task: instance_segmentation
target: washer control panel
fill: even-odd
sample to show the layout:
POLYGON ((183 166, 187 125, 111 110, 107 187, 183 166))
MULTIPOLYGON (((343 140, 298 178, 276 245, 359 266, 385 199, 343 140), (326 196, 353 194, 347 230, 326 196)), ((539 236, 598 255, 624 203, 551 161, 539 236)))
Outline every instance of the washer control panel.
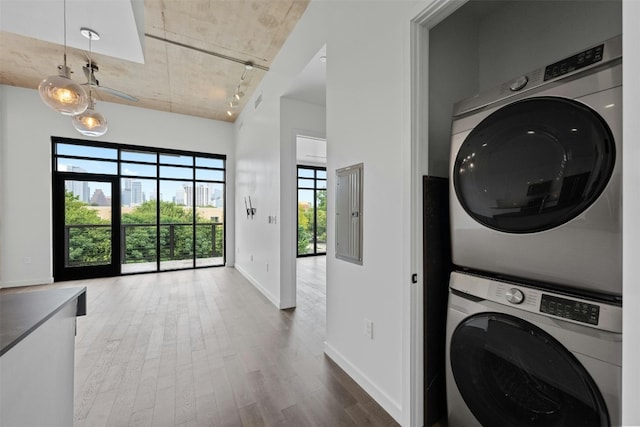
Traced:
POLYGON ((465 294, 487 301, 488 307, 495 303, 544 316, 589 327, 618 333, 622 333, 622 307, 604 302, 585 299, 577 296, 570 296, 524 285, 518 283, 499 280, 477 275, 460 272, 452 272, 450 278, 450 289, 465 294))
POLYGON ((569 299, 545 294, 543 294, 541 299, 540 312, 557 316, 580 322, 594 325, 598 325, 600 309, 599 305, 569 299))

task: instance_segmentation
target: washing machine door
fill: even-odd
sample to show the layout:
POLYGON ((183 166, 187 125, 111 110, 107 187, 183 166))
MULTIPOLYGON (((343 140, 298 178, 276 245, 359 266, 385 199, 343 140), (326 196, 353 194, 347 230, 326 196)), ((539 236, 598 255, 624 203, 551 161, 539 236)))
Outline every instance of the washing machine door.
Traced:
POLYGON ((451 339, 450 357, 451 369, 458 389, 468 408, 483 426, 546 426, 609 426, 609 418, 603 398, 591 376, 573 355, 553 337, 538 327, 526 321, 509 315, 496 313, 480 313, 465 319, 455 330, 451 339))
POLYGON ((604 190, 611 176, 615 163, 615 142, 611 131, 605 121, 597 112, 580 102, 560 97, 535 97, 515 102, 499 109, 480 122, 469 134, 458 151, 453 168, 454 189, 461 205, 472 218, 489 228, 509 233, 532 233, 554 228, 576 217, 591 205, 604 190))

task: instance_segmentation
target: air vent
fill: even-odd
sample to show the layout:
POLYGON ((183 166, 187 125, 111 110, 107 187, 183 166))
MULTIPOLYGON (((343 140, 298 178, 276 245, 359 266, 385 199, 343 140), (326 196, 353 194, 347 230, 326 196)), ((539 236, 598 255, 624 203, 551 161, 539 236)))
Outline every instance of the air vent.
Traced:
POLYGON ((255 109, 257 109, 260 104, 262 100, 262 95, 261 93, 255 101, 255 109))

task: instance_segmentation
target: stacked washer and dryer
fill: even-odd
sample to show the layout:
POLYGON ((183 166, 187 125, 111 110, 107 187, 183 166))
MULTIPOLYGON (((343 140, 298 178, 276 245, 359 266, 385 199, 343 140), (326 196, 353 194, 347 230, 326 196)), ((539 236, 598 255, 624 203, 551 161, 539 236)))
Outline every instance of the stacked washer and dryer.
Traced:
POLYGON ((453 264, 447 314, 447 398, 449 426, 604 426, 621 424, 622 288, 621 172, 622 160, 622 39, 617 37, 548 65, 457 104, 454 108, 450 170, 450 202, 453 264))

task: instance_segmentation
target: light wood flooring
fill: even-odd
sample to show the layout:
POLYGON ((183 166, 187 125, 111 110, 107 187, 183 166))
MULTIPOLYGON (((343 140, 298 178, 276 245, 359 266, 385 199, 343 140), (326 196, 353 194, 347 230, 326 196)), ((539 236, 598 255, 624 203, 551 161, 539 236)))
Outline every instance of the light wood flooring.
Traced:
POLYGON ((396 426, 395 421, 334 363, 322 353, 325 331, 325 257, 298 259, 298 307, 293 310, 278 310, 233 268, 216 268, 149 274, 63 283, 54 286, 87 285, 88 316, 78 319, 76 347, 75 427, 120 426, 396 426))

